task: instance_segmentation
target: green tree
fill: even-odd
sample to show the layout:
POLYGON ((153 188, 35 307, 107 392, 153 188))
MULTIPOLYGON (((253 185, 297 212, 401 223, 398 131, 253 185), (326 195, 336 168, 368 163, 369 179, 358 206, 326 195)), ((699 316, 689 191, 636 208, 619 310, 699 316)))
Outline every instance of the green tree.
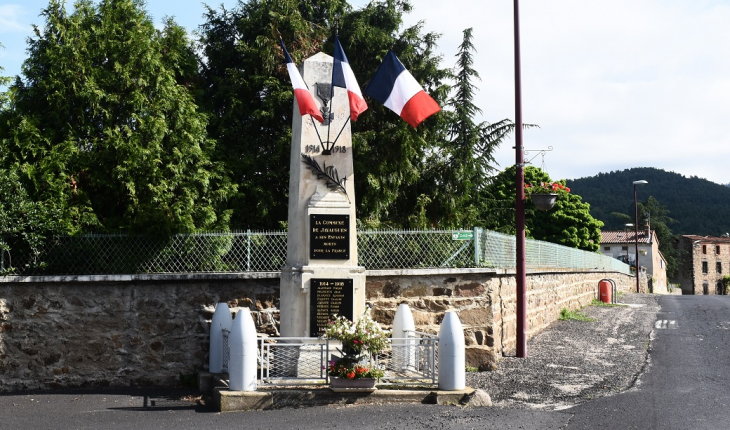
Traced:
POLYGON ((323 49, 323 43, 330 34, 327 25, 333 14, 344 12, 345 1, 252 0, 248 2, 242 2, 233 10, 208 8, 200 32, 200 50, 205 59, 201 64, 204 91, 200 93, 199 105, 209 114, 208 134, 217 140, 216 159, 223 161, 231 172, 233 180, 240 185, 238 192, 230 203, 233 213, 232 224, 239 228, 276 228, 287 219, 287 202, 292 114, 292 91, 278 42, 280 33, 286 42, 289 50, 297 63, 323 49))
POLYGON ((0 275, 12 274, 30 268, 36 268, 43 265, 42 254, 46 241, 51 237, 63 231, 62 214, 54 202, 43 202, 33 201, 24 188, 20 179, 20 171, 14 166, 9 169, 0 169, 0 215, 0 275))
POLYGON ((443 114, 448 129, 446 139, 429 159, 424 182, 431 182, 433 190, 429 212, 429 225, 444 228, 459 228, 478 224, 483 215, 480 210, 484 206, 481 198, 489 177, 495 169, 494 151, 507 135, 514 130, 514 125, 508 118, 492 125, 487 122, 476 123, 474 118, 483 111, 473 102, 477 88, 472 81, 479 80, 479 74, 473 67, 473 54, 476 50, 472 41, 472 28, 463 31, 463 41, 456 56, 457 62, 453 76, 455 83, 446 106, 451 109, 443 114))
MULTIPOLYGON (((8 91, 0 91, 0 114, 8 108, 9 100, 10 99, 8 91)), ((11 77, 4 76, 1 74, 5 69, 0 65, 0 88, 8 86, 12 81, 11 77)), ((0 49, 4 49, 4 45, 0 42, 0 49)))
MULTIPOLYGON (((590 215, 590 205, 582 201, 581 196, 569 192, 561 191, 554 207, 548 211, 538 211, 530 201, 526 202, 525 209, 526 214, 525 221, 526 236, 532 238, 590 251, 599 251, 601 236, 600 231, 603 223, 590 215)), ((515 182, 516 170, 513 165, 497 175, 487 189, 490 197, 490 204, 503 210, 493 212, 495 214, 486 220, 485 227, 493 230, 515 235, 515 182), (506 208, 512 208, 512 210, 504 210, 506 208)), ((527 166, 525 170, 525 184, 553 183, 547 173, 538 168, 527 166)), ((565 185, 565 180, 557 182, 565 185)))
POLYGON ((667 274, 668 278, 673 279, 678 275, 679 263, 679 255, 675 245, 678 239, 674 235, 668 225, 678 222, 669 216, 670 211, 655 198, 651 196, 644 202, 638 202, 639 222, 639 230, 648 223, 651 229, 656 232, 660 251, 667 261, 667 274))
MULTIPOLYGON (((89 0, 79 0, 69 15, 60 1, 52 0, 41 14, 45 21, 28 42, 28 58, 22 67, 23 79, 18 78, 10 88, 12 99, 0 122, 3 167, 18 166, 23 184, 34 201, 57 201, 71 232, 127 230, 165 233, 206 228, 226 228, 229 214, 220 209, 234 188, 220 166, 209 160, 215 144, 206 137, 206 116, 198 111, 189 90, 175 81, 187 71, 169 50, 164 52, 166 38, 155 29, 140 0, 103 0, 96 6, 89 0)), ((174 26, 169 20, 165 30, 174 26)))
MULTIPOLYGON (((402 15, 412 8, 406 0, 375 1, 356 11, 345 0, 252 0, 232 9, 208 10, 204 24, 200 28, 200 50, 205 58, 202 68, 205 92, 201 96, 200 103, 210 114, 209 134, 218 141, 217 159, 225 161, 235 181, 241 185, 230 206, 234 209, 232 224, 240 228, 254 227, 265 228, 278 227, 287 217, 288 170, 291 138, 292 90, 278 43, 280 34, 297 64, 318 52, 332 53, 334 32, 338 27, 340 39, 361 86, 365 86, 391 46, 414 77, 442 104, 448 89, 442 82, 449 72, 438 67, 439 58, 434 52, 437 35, 422 32, 422 24, 402 29, 402 15)), ((427 154, 445 134, 445 124, 441 118, 429 118, 416 131, 398 118, 389 110, 374 101, 356 123, 352 124, 356 195, 359 219, 370 226, 385 223, 407 225, 421 193, 417 189, 427 154)))

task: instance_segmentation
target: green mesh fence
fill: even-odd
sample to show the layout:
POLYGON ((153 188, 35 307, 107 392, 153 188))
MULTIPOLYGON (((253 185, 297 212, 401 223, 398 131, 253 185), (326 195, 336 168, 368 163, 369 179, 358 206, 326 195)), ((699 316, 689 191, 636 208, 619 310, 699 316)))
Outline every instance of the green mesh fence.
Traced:
MULTIPOLYGON (((162 239, 129 235, 86 235, 59 237, 49 241, 43 252, 38 255, 25 255, 20 251, 1 252, 0 274, 11 275, 97 275, 104 274, 272 272, 280 270, 286 261, 287 236, 285 231, 260 232, 241 232, 181 234, 162 239)), ((515 237, 476 228, 471 230, 394 230, 358 231, 358 264, 368 269, 473 268, 479 267, 511 269, 515 267, 515 237)), ((629 266, 615 259, 598 254, 541 241, 526 240, 526 265, 528 269, 592 269, 629 273, 629 266)))

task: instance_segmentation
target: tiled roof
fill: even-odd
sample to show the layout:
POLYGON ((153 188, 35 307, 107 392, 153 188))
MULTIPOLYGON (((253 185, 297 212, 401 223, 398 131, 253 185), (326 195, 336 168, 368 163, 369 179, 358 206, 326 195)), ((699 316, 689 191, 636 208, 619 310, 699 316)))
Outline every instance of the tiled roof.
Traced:
MULTIPOLYGON (((635 243, 635 231, 621 231, 601 231, 601 243, 604 244, 633 243, 635 243)), ((640 230, 638 233, 638 243, 650 243, 649 238, 645 230, 640 230)))
POLYGON ((730 243, 730 237, 725 236, 719 237, 708 236, 688 235, 683 235, 682 237, 688 240, 693 241, 699 241, 699 243, 709 244, 722 243, 730 243))

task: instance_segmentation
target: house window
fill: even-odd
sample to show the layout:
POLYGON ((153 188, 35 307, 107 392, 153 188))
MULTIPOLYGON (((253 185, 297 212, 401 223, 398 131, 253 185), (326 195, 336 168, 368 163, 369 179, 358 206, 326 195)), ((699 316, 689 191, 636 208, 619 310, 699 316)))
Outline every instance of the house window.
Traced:
POLYGON ((707 254, 707 247, 706 245, 702 245, 702 252, 703 254, 707 254))
POLYGON ((610 251, 611 249, 611 247, 609 246, 605 246, 604 249, 604 251, 610 251))
POLYGON ((707 261, 703 261, 702 264, 702 272, 703 274, 707 274, 708 272, 708 263, 707 261))
POLYGON ((660 260, 660 268, 664 268, 664 261, 662 260, 660 260))
POLYGON ((718 261, 717 263, 716 261, 716 272, 718 273, 722 273, 722 263, 718 261))
POLYGON ((721 252, 720 251, 720 247, 718 244, 716 247, 716 253, 718 256, 721 252))

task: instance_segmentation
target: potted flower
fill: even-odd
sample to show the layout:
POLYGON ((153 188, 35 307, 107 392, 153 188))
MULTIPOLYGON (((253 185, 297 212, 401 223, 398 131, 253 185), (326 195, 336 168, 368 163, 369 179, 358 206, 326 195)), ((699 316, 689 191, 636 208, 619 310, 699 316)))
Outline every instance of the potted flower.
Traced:
POLYGON ((546 211, 552 208, 555 204, 557 197, 560 192, 570 193, 570 188, 558 182, 541 182, 538 184, 525 184, 525 192, 526 196, 530 197, 537 209, 546 211))
POLYGON ((331 388, 336 391, 344 389, 348 390, 357 389, 374 390, 376 380, 384 376, 382 369, 370 365, 370 358, 386 349, 389 339, 389 331, 383 330, 377 322, 372 319, 367 311, 355 322, 351 321, 342 316, 335 316, 334 320, 330 321, 325 330, 324 337, 330 339, 342 341, 340 352, 342 356, 338 359, 330 361, 328 371, 330 378, 331 388))

